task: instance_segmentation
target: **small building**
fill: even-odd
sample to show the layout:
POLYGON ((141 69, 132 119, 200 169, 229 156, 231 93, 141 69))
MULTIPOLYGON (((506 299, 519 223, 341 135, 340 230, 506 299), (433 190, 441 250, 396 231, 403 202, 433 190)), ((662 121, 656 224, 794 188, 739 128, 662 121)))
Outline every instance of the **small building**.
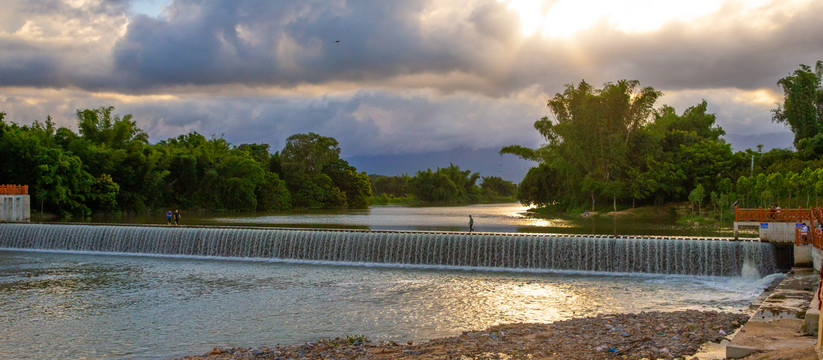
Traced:
POLYGON ((818 225, 823 223, 823 208, 802 208, 792 209, 770 208, 744 209, 735 207, 734 237, 737 238, 739 227, 749 226, 758 227, 760 240, 778 245, 785 244, 793 247, 793 261, 795 266, 812 266, 819 271, 823 263, 823 231, 818 225))
POLYGON ((30 222, 30 198, 27 185, 0 185, 0 222, 30 222))

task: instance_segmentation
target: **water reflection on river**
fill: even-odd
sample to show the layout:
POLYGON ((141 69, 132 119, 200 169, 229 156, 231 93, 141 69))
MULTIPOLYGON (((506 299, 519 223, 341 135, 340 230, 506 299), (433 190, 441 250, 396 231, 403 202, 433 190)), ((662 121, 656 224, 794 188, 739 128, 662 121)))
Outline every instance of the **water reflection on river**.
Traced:
POLYGON ((741 311, 775 275, 762 279, 650 275, 618 276, 566 273, 482 272, 287 264, 280 263, 116 256, 103 256, 0 251, 0 358, 161 358, 177 355, 204 353, 215 346, 257 346, 308 341, 349 334, 364 334, 374 340, 421 340, 458 334, 463 330, 483 328, 498 323, 525 322, 546 322, 599 313, 682 309, 687 308, 741 311))
POLYGON ((527 211, 531 208, 517 203, 510 204, 491 204, 449 207, 423 207, 373 206, 368 209, 339 212, 319 212, 264 214, 244 214, 216 216, 209 221, 222 224, 262 225, 296 227, 311 227, 366 228, 376 230, 415 230, 466 231, 468 227, 468 215, 474 217, 474 230, 482 232, 536 232, 578 234, 658 235, 707 236, 732 236, 731 227, 713 227, 676 224, 676 218, 646 218, 602 216, 541 218, 527 211))
MULTIPOLYGON (((777 274, 763 279, 652 275, 610 276, 601 274, 488 272, 312 265, 258 262, 0 251, 0 358, 64 358, 145 359, 204 353, 215 346, 257 346, 307 341, 350 334, 364 334, 374 340, 426 340, 501 323, 522 322, 547 322, 600 313, 682 309, 687 308, 738 311, 744 309, 777 274)), ((365 210, 274 213, 183 213, 183 225, 225 225, 466 231, 469 214, 475 219, 475 230, 482 232, 525 232, 611 234, 729 236, 732 230, 676 225, 674 219, 651 219, 600 217, 547 219, 532 217, 520 203, 450 207, 414 208, 378 205, 365 210)), ((163 213, 138 217, 95 217, 94 222, 166 223, 163 213)))

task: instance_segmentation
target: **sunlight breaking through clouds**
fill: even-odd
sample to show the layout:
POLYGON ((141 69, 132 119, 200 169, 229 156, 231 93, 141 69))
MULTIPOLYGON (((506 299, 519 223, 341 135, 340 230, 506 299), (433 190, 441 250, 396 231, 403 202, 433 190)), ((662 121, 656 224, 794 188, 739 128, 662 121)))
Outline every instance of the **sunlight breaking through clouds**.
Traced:
MULTIPOLYGON (((480 148, 495 149, 515 143, 537 147, 542 140, 531 124, 549 113, 545 102, 567 84, 585 81, 597 87, 606 82, 633 78, 666 94, 656 106, 673 105, 679 113, 705 99, 732 141, 735 136, 754 136, 768 148, 789 146, 792 142, 774 134, 791 134, 786 128, 771 122, 771 112, 782 93, 775 82, 801 65, 823 59, 822 24, 823 2, 814 0, 732 0, 718 1, 472 0, 465 2, 414 0, 398 2, 207 2, 172 0, 67 0, 53 1, 7 0, 0 15, 0 110, 7 113, 6 120, 24 124, 51 116, 58 125, 75 127, 75 110, 113 105, 120 114, 133 114, 153 142, 194 130, 204 134, 225 134, 232 143, 267 142, 276 150, 291 133, 317 132, 337 138, 346 156, 420 155, 434 150, 453 155, 480 148)), ((457 164, 473 170, 474 164, 457 164)))
MULTIPOLYGON (((515 11, 520 16, 522 35, 529 36, 539 34, 544 37, 557 38, 570 37, 581 31, 589 29, 601 22, 619 31, 630 34, 654 32, 669 23, 676 22, 682 24, 701 21, 716 15, 725 8, 735 8, 738 13, 744 13, 754 23, 765 27, 775 12, 773 6, 777 5, 779 11, 791 11, 807 1, 748 0, 744 1, 682 0, 657 1, 653 0, 630 0, 622 1, 600 0, 498 0, 506 3, 508 9, 515 11)), ((712 23, 703 23, 708 27, 712 23)))

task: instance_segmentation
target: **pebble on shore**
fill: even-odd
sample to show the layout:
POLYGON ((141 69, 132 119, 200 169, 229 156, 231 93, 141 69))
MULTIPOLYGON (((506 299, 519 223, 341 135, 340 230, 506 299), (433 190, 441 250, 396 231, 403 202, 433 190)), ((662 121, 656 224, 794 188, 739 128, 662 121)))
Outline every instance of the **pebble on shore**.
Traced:
POLYGON ((719 342, 748 320, 749 315, 709 311, 686 310, 673 312, 651 312, 599 315, 593 317, 573 319, 546 324, 510 324, 494 326, 481 331, 467 331, 458 336, 435 339, 419 344, 410 343, 400 344, 390 341, 378 343, 370 343, 363 337, 337 338, 296 345, 280 345, 264 348, 217 348, 205 354, 180 358, 184 360, 205 359, 213 360, 236 359, 526 359, 672 359, 694 354, 704 342, 719 342))

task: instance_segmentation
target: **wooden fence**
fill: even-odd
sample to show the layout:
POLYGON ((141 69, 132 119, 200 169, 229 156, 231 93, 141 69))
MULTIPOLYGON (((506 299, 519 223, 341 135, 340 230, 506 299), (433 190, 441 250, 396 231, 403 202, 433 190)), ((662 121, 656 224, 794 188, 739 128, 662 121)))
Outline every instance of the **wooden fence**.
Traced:
POLYGON ((735 208, 735 222, 744 222, 748 221, 753 222, 798 222, 811 221, 816 208, 808 208, 784 209, 772 208, 766 209, 762 208, 752 209, 735 208))
POLYGON ((773 222, 781 222, 804 223, 808 225, 808 229, 804 230, 799 227, 795 227, 795 245, 811 244, 823 251, 823 229, 820 228, 820 224, 823 224, 823 208, 808 208, 786 209, 770 208, 744 209, 735 207, 735 222, 758 222, 762 223, 773 222))
POLYGON ((28 195, 28 185, 0 185, 0 195, 28 195))

